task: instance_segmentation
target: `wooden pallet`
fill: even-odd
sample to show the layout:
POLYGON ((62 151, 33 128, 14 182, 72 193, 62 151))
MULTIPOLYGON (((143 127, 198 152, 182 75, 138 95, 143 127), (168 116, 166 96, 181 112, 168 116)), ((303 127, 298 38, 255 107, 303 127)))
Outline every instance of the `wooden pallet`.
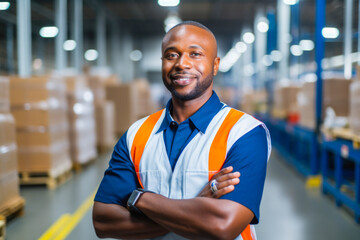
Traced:
POLYGON ((335 128, 331 129, 323 129, 323 132, 328 139, 342 139, 349 140, 353 142, 353 147, 356 149, 360 149, 360 135, 355 135, 357 134, 353 133, 351 129, 347 128, 335 128))
POLYGON ((22 197, 18 196, 12 200, 8 203, 2 206, 0 206, 0 215, 7 219, 11 219, 18 216, 22 216, 24 213, 25 200, 22 197))
POLYGON ((6 218, 4 216, 0 215, 0 240, 5 240, 6 234, 5 228, 6 226, 6 218))
POLYGON ((73 164, 73 168, 75 172, 80 172, 82 171, 87 167, 94 162, 95 162, 95 159, 97 158, 94 158, 90 159, 90 160, 83 163, 75 162, 73 164))
POLYGON ((48 172, 19 172, 20 184, 23 185, 45 185, 50 189, 54 189, 58 187, 68 181, 72 177, 72 173, 71 168, 70 168, 60 173, 56 174, 50 171, 48 172))

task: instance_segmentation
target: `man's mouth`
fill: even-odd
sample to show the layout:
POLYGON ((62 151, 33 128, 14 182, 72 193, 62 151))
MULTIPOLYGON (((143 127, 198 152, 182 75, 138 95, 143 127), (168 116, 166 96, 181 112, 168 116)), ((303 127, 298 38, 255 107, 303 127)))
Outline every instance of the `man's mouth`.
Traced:
POLYGON ((174 75, 170 75, 170 79, 176 84, 181 86, 185 86, 189 84, 193 81, 196 80, 196 76, 195 75, 183 74, 172 74, 174 75))

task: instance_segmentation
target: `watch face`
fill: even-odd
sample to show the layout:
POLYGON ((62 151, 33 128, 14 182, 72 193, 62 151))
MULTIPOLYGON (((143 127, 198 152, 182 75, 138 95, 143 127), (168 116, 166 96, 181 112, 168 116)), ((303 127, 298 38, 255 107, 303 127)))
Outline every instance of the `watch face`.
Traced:
POLYGON ((130 196, 127 203, 127 206, 130 207, 134 205, 141 194, 143 192, 137 191, 139 190, 134 190, 130 196))

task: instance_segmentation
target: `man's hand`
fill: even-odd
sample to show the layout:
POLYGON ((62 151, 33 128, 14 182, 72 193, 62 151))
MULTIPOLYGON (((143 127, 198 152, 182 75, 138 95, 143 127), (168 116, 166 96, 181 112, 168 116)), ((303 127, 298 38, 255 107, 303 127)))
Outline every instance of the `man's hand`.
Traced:
POLYGON ((231 172, 233 171, 233 167, 229 166, 229 167, 223 169, 214 175, 211 179, 197 196, 198 197, 220 198, 221 197, 226 194, 233 191, 235 187, 234 186, 240 182, 240 173, 238 172, 231 172), (217 181, 217 185, 216 185, 218 190, 214 194, 210 189, 210 183, 213 179, 217 181))

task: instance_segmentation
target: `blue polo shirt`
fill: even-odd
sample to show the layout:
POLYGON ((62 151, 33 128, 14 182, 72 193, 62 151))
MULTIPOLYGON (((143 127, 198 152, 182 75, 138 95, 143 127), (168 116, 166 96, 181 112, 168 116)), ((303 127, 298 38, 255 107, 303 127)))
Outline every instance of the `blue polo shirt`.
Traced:
MULTIPOLYGON (((231 200, 239 203, 247 207, 253 212, 255 216, 251 223, 255 224, 259 221, 259 210, 265 179, 268 152, 266 131, 261 125, 253 129, 236 141, 227 154, 223 168, 231 166, 241 174, 239 183, 232 192, 225 195, 220 198, 231 200)), ((172 100, 167 103, 165 116, 158 132, 163 131, 164 140, 170 163, 173 170, 181 153, 188 143, 200 132, 204 133, 213 117, 224 107, 228 107, 220 101, 214 91, 209 100, 194 114, 191 117, 179 124, 173 120, 170 113, 172 108, 172 100)), ((134 167, 130 157, 126 142, 126 132, 115 145, 111 160, 95 197, 95 201, 111 204, 118 204, 125 207, 128 198, 133 190, 140 186, 138 182, 134 167)))

